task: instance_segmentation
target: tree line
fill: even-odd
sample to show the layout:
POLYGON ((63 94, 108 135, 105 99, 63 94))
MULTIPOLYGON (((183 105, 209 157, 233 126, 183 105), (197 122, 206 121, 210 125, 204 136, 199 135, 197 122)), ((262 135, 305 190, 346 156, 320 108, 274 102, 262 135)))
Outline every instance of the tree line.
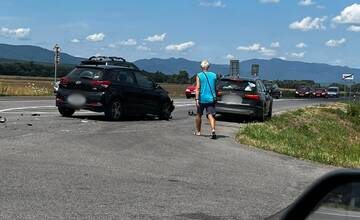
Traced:
MULTIPOLYGON (((31 62, 0 62, 0 75, 27 76, 50 77, 54 77, 54 66, 50 64, 42 64, 31 62)), ((158 71, 154 73, 147 72, 143 70, 143 73, 149 77, 154 81, 158 83, 166 83, 187 84, 191 84, 195 82, 195 76, 190 76, 188 72, 184 70, 179 71, 179 73, 170 75, 166 74, 162 72, 158 71)), ((271 82, 277 83, 280 88, 295 89, 302 86, 317 87, 321 87, 320 83, 317 83, 312 80, 277 80, 271 82)), ((69 73, 76 65, 58 65, 58 76, 62 77, 69 73)), ((346 85, 338 83, 334 83, 329 86, 335 86, 340 88, 342 91, 346 85)), ((353 84, 352 89, 360 91, 360 84, 353 84)))

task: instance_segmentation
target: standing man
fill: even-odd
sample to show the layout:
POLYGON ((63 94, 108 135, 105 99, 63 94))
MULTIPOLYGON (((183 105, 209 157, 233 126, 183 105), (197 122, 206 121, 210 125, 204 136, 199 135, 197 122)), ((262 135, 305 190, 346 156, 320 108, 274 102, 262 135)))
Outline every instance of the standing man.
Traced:
POLYGON ((201 66, 202 72, 198 73, 196 77, 196 98, 195 98, 197 110, 196 120, 195 125, 196 123, 196 130, 194 134, 197 136, 201 136, 201 130, 202 116, 205 109, 206 111, 207 117, 209 121, 211 128, 211 139, 216 139, 216 134, 215 129, 216 123, 215 118, 216 112, 215 108, 216 98, 217 93, 216 92, 216 86, 217 76, 214 72, 209 72, 210 63, 206 60, 201 62, 201 66))

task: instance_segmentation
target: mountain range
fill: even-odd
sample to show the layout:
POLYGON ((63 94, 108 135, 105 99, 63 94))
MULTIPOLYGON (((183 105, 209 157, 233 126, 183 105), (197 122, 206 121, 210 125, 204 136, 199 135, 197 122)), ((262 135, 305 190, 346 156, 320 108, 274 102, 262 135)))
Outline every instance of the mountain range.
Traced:
MULTIPOLYGON (((252 63, 253 64, 260 64, 260 78, 270 80, 313 80, 317 82, 341 82, 341 75, 344 73, 355 73, 355 79, 357 78, 356 74, 360 74, 360 69, 352 68, 344 66, 336 66, 327 64, 315 63, 309 63, 297 61, 291 61, 274 58, 269 60, 261 59, 253 59, 242 61, 240 64, 240 74, 244 76, 249 76, 252 63)), ((3 59, 10 60, 31 61, 39 63, 53 63, 54 55, 53 51, 36 46, 26 45, 16 45, 0 44, 0 61, 3 59)), ((151 72, 159 71, 168 74, 173 74, 177 73, 181 70, 185 70, 191 75, 193 75, 200 71, 199 65, 199 61, 193 61, 182 58, 169 58, 167 59, 154 58, 150 59, 141 59, 134 62, 139 68, 151 72)), ((66 53, 61 53, 61 63, 66 64, 71 64, 75 65, 80 63, 84 58, 72 56, 66 53)), ((219 74, 225 75, 229 73, 229 65, 225 64, 211 64, 211 70, 219 74)))

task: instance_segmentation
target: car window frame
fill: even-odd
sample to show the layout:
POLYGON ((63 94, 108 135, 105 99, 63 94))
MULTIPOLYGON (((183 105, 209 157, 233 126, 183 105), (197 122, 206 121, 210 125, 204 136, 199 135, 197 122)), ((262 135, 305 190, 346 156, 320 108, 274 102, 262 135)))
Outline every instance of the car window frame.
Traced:
POLYGON ((128 82, 125 81, 125 82, 120 81, 116 80, 113 81, 113 83, 126 85, 130 85, 133 86, 137 84, 137 82, 135 76, 133 72, 127 69, 117 68, 113 68, 115 69, 111 69, 107 70, 110 72, 108 72, 109 76, 108 79, 112 81, 113 80, 109 77, 111 77, 112 71, 117 72, 123 71, 127 73, 128 74, 130 74, 130 76, 133 80, 133 82, 132 83, 128 82))
POLYGON ((132 71, 136 81, 136 85, 141 88, 149 90, 153 90, 155 88, 154 85, 155 85, 154 81, 150 79, 150 78, 146 76, 140 71, 134 70, 136 71, 132 71), (152 86, 148 88, 140 85, 139 82, 137 75, 137 73, 148 80, 148 81, 152 83, 152 86))

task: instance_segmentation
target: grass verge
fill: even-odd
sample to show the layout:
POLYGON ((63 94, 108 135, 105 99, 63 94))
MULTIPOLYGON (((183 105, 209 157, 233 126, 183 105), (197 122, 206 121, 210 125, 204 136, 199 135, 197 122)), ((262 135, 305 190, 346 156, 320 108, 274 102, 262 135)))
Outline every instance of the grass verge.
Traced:
POLYGON ((354 104, 336 103, 336 104, 305 108, 275 116, 272 120, 264 123, 257 123, 249 124, 242 128, 237 135, 237 141, 243 144, 251 145, 259 148, 272 151, 302 159, 310 160, 326 164, 352 168, 360 168, 360 104, 354 104))

